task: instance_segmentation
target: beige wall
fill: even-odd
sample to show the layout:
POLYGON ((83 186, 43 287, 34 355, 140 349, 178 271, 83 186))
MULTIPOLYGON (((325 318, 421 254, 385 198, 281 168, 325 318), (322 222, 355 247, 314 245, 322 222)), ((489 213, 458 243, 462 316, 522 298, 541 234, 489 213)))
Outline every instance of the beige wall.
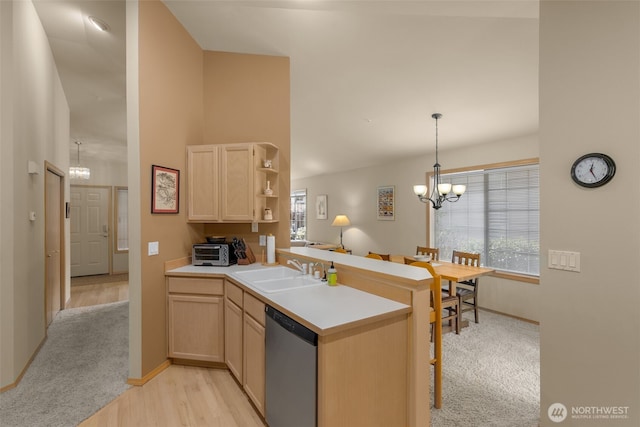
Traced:
POLYGON ((581 273, 575 273, 541 268, 541 426, 640 426, 640 289, 637 266, 640 255, 640 183, 637 172, 640 160, 640 3, 636 1, 543 1, 540 10, 540 125, 542 257, 551 249, 581 252, 581 273), (588 152, 605 152, 615 159, 617 170, 614 179, 604 187, 584 190, 572 182, 569 171, 574 159, 588 152), (570 411, 575 407, 629 407, 628 418, 617 420, 585 420, 568 418, 561 424, 553 423, 546 413, 552 403, 562 403, 570 411))
MULTIPOLYGON (((0 239, 2 250, 0 263, 0 388, 12 384, 22 372, 45 336, 44 303, 44 192, 45 160, 64 171, 68 169, 69 110, 46 36, 32 3, 23 1, 13 2, 2 1, 0 5, 0 88, 1 123, 0 130, 0 190, 0 239), (37 175, 28 175, 26 163, 30 160, 35 161, 41 172, 37 175), (28 221, 30 211, 36 212, 36 222, 28 221)), ((65 221, 66 254, 69 250, 68 220, 65 221)), ((64 197, 68 201, 69 185, 66 181, 64 197)), ((64 283, 67 297, 70 291, 68 278, 64 283)), ((68 257, 65 264, 69 272, 68 257)))

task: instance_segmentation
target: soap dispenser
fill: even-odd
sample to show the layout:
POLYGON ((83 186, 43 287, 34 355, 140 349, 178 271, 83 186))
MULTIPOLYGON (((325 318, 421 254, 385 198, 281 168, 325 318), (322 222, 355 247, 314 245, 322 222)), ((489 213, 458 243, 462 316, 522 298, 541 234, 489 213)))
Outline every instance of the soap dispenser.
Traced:
POLYGON ((328 285, 332 286, 336 286, 337 284, 337 271, 334 265, 333 261, 331 261, 331 265, 327 271, 328 279, 328 285))

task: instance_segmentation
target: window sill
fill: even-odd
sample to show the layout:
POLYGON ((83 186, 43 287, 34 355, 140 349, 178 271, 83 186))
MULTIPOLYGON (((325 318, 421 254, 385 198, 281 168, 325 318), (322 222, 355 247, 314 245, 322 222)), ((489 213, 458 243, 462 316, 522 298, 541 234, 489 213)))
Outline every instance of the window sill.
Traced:
POLYGON ((522 282, 539 285, 539 277, 521 274, 507 272, 501 271, 495 271, 491 276, 510 280, 522 282))

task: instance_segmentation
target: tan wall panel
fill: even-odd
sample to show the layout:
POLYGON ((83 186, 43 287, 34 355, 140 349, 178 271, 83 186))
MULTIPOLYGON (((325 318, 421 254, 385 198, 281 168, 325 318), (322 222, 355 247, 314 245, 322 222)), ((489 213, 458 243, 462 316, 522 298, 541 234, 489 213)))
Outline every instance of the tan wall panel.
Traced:
POLYGON ((625 1, 541 1, 540 6, 540 198, 541 257, 540 280, 540 425, 546 427, 556 425, 580 427, 590 425, 640 426, 640 395, 638 362, 640 358, 640 295, 636 270, 640 254, 640 189, 637 172, 640 155, 640 37, 640 3, 625 1), (604 152, 616 161, 616 174, 611 182, 600 188, 584 189, 573 183, 569 171, 576 158, 589 152, 604 152), (547 251, 565 248, 581 253, 580 273, 546 268, 547 251), (602 407, 617 406, 623 413, 618 419, 597 419, 602 407), (547 412, 557 402, 567 407, 568 416, 562 423, 547 412), (577 412, 592 409, 593 419, 573 417, 574 407, 577 412))
POLYGON ((186 192, 186 145, 202 143, 203 104, 202 89, 202 50, 164 5, 158 1, 143 1, 139 7, 139 32, 140 160, 141 216, 141 262, 142 376, 146 375, 166 360, 167 353, 166 328, 166 302, 164 268, 164 261, 183 257, 190 253, 191 245, 196 238, 193 229, 187 225, 185 196, 186 192), (180 189, 179 214, 150 214, 151 184, 151 166, 155 164, 180 170, 180 189), (159 242, 159 256, 147 256, 147 243, 154 241, 159 242))

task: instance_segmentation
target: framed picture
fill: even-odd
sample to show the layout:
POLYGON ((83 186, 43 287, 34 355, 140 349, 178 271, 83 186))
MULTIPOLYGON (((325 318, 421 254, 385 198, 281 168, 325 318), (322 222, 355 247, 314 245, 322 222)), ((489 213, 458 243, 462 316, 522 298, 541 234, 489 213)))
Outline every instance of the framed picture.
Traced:
POLYGON ((325 220, 328 218, 327 205, 327 195, 318 195, 316 199, 316 219, 325 220))
POLYGON ((175 169, 154 165, 152 165, 152 196, 151 213, 172 214, 177 214, 179 211, 179 183, 180 171, 175 169))
POLYGON ((395 186, 382 186, 377 188, 377 220, 395 220, 394 207, 395 186))

